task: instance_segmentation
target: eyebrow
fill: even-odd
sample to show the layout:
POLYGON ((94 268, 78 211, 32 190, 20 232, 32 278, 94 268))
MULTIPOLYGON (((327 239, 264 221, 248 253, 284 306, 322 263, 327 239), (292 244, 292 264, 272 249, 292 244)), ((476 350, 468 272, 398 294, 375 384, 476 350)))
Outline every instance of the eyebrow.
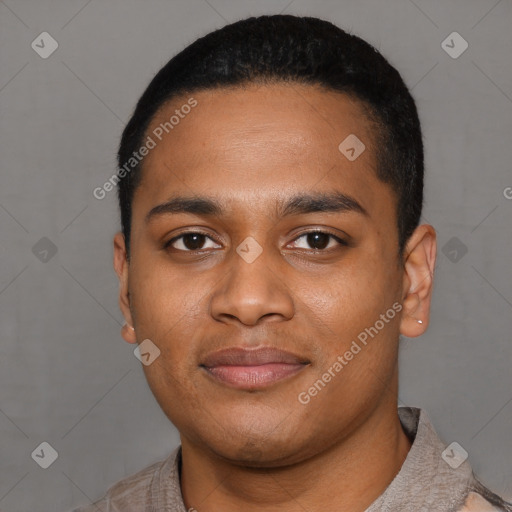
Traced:
MULTIPOLYGON (((277 206, 278 217, 282 217, 319 212, 353 212, 370 217, 367 211, 355 198, 340 192, 333 192, 329 193, 308 193, 295 195, 284 202, 280 201, 277 206)), ((199 196, 176 196, 163 203, 152 208, 145 217, 146 224, 156 217, 166 214, 188 213, 205 216, 222 216, 224 209, 221 202, 214 198, 199 196)))

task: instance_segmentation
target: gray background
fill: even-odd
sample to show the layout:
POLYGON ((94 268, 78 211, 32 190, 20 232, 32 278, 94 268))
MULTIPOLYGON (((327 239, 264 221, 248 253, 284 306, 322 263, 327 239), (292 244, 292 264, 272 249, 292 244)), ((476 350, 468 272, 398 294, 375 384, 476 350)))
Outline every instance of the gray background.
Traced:
POLYGON ((440 241, 431 327, 422 338, 402 341, 400 403, 426 408, 446 443, 457 441, 467 450, 477 475, 494 490, 512 499, 512 335, 511 227, 512 192, 512 75, 512 3, 507 0, 452 1, 438 0, 348 1, 152 0, 5 0, 0 3, 0 131, 1 135, 0 244, 0 509, 8 511, 64 511, 98 497, 111 483, 167 455, 178 442, 178 435, 158 407, 145 382, 140 363, 119 334, 122 318, 117 305, 118 282, 112 267, 112 236, 119 227, 115 192, 100 202, 91 193, 115 172, 115 154, 120 134, 137 100, 152 76, 171 56, 199 36, 228 22, 253 14, 285 12, 326 18, 372 42, 399 69, 417 101, 426 143, 426 201, 423 219, 435 225, 440 241), (30 454, 44 440, 58 450, 58 459, 45 471, 35 463, 30 454), (58 50, 44 60, 31 47, 31 42, 44 30, 58 41, 58 50), (458 31, 470 46, 457 60, 450 57, 440 44, 453 31, 458 31), (47 240, 34 247, 43 236, 55 243, 57 254, 43 253, 47 240))

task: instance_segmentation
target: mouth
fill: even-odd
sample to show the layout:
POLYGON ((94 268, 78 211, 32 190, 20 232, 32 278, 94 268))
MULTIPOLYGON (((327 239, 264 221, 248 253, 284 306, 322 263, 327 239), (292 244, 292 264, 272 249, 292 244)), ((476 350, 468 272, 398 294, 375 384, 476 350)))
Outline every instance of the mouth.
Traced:
POLYGON ((265 347, 256 349, 232 348, 219 351, 207 356, 201 365, 208 375, 217 381, 234 388, 248 390, 262 389, 285 379, 290 378, 306 368, 310 362, 294 354, 271 347, 265 347))

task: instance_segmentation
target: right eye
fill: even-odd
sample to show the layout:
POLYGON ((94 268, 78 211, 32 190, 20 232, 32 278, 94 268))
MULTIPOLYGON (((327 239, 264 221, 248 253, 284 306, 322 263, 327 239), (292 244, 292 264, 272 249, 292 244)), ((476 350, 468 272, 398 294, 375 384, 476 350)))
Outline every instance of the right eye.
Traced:
POLYGON ((171 247, 179 251, 190 252, 200 251, 205 249, 219 248, 220 246, 216 246, 204 247, 205 242, 209 240, 212 244, 217 244, 211 237, 201 232, 195 232, 192 231, 183 233, 173 238, 164 244, 164 248, 168 248, 171 247))

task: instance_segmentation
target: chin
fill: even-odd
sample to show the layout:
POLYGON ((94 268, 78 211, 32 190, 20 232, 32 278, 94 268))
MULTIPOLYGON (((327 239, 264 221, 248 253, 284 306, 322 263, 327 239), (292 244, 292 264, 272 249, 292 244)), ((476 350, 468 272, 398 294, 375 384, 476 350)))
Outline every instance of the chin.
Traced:
POLYGON ((259 436, 253 432, 249 435, 232 436, 228 439, 224 438, 212 439, 202 439, 202 445, 217 457, 231 464, 253 468, 263 468, 280 467, 300 462, 309 456, 307 442, 302 442, 296 438, 270 437, 262 431, 259 436))
POLYGON ((220 450, 214 452, 217 456, 234 465, 258 469, 284 466, 289 464, 288 459, 291 457, 287 454, 276 454, 275 450, 262 449, 255 446, 248 447, 232 446, 225 446, 220 450))

